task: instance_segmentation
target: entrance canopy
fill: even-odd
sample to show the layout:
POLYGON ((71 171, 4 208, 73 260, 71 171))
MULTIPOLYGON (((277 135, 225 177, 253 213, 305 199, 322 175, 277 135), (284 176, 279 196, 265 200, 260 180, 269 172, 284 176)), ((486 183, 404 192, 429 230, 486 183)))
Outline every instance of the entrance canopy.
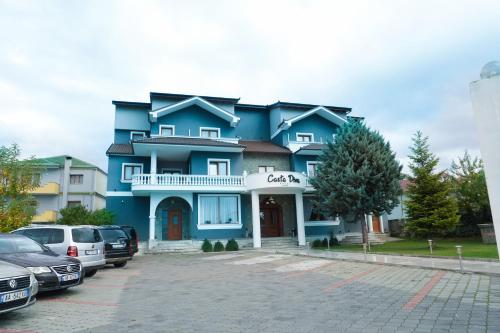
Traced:
POLYGON ((248 191, 255 191, 262 194, 291 194, 306 191, 307 178, 303 173, 294 172, 276 171, 278 172, 257 173, 248 175, 246 181, 248 191))

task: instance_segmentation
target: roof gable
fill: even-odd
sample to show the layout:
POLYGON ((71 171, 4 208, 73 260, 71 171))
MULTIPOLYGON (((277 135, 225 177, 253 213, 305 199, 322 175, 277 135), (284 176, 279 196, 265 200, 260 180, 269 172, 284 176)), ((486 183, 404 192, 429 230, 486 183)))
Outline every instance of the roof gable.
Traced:
POLYGON ((186 108, 195 105, 225 120, 229 122, 232 127, 235 127, 239 122, 240 118, 231 113, 220 108, 200 97, 196 96, 170 105, 166 106, 150 112, 149 117, 151 122, 156 122, 158 118, 163 116, 186 108))

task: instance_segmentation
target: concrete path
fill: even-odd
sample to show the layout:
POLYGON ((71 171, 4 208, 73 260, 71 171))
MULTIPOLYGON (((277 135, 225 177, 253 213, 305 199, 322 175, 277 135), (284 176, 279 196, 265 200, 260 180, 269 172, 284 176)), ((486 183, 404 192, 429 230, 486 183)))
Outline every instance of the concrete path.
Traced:
MULTIPOLYGON (((447 270, 461 272, 460 264, 458 259, 440 258, 432 258, 405 256, 378 254, 366 254, 355 252, 346 252, 293 248, 283 248, 277 249, 267 248, 260 250, 266 252, 274 252, 314 257, 321 258, 325 258, 337 260, 344 260, 362 262, 368 262, 382 264, 423 268, 447 270)), ((492 275, 500 275, 500 262, 490 261, 466 260, 462 260, 463 272, 468 273, 476 273, 492 275)))

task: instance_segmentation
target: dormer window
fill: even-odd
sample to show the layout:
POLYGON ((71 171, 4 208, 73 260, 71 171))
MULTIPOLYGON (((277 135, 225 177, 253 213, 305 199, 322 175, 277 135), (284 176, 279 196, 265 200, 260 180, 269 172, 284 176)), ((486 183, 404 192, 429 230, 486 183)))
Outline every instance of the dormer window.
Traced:
POLYGON ((173 125, 160 125, 160 127, 159 134, 162 136, 174 136, 175 134, 175 126, 173 125))
POLYGON ((314 135, 311 133, 296 133, 296 141, 301 142, 313 142, 314 140, 314 135))
POLYGON ((130 135, 130 139, 131 141, 135 141, 140 140, 146 137, 146 133, 141 131, 131 131, 130 135))
POLYGON ((200 137, 205 138, 220 138, 220 128, 202 127, 200 129, 200 137))

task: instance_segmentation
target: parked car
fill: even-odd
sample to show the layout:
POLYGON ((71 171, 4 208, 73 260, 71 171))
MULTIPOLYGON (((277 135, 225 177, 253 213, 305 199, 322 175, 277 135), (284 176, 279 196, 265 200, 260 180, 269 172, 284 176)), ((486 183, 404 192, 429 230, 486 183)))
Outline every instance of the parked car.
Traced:
POLYGON ((36 296, 38 292, 38 283, 33 273, 30 272, 26 269, 6 262, 0 261, 0 314, 30 306, 36 302, 36 296))
POLYGON ((52 225, 32 225, 32 226, 20 228, 12 233, 24 235, 49 248, 54 252, 58 254, 78 258, 83 266, 86 277, 90 277, 96 274, 97 270, 103 267, 106 263, 104 256, 104 243, 100 233, 96 227, 86 225, 82 226, 52 225))
POLYGON ((66 256, 58 255, 48 248, 23 235, 9 234, 0 233, 0 260, 23 267, 34 274, 38 284, 40 292, 62 289, 76 286, 83 283, 82 265, 78 259, 66 256))
POLYGON ((109 264, 114 264, 115 267, 124 267, 127 263, 127 261, 131 259, 134 253, 132 248, 130 239, 127 234, 122 228, 118 226, 102 226, 98 227, 99 230, 103 238, 105 243, 104 247, 106 263, 109 264))
POLYGON ((131 246, 134 254, 138 252, 139 244, 139 239, 138 234, 134 227, 125 225, 120 227, 126 232, 129 237, 131 241, 131 246))

